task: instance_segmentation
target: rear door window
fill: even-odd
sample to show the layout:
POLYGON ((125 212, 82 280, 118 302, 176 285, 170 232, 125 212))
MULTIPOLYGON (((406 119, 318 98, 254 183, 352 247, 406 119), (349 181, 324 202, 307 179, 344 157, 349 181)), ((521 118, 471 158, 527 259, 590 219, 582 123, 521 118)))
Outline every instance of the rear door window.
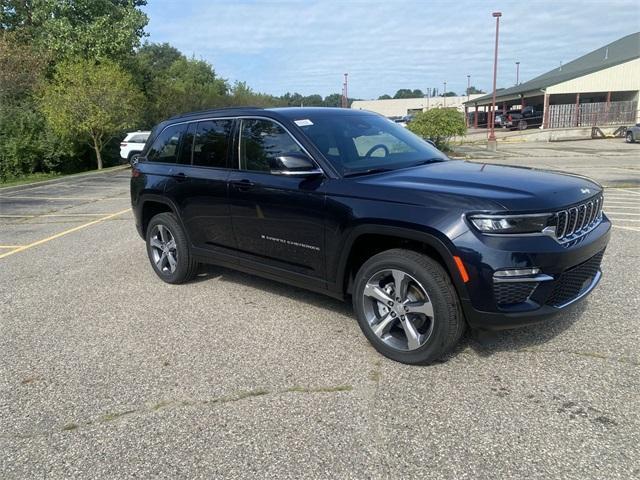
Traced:
POLYGON ((187 126, 186 124, 182 124, 178 125, 173 125, 164 129, 154 141, 147 155, 147 160, 151 162, 168 163, 178 163, 178 156, 181 137, 186 130, 187 126))
POLYGON ((230 141, 230 137, 233 121, 228 119, 223 120, 211 120, 203 121, 198 123, 193 144, 193 165, 220 168, 227 168, 227 161, 230 141))

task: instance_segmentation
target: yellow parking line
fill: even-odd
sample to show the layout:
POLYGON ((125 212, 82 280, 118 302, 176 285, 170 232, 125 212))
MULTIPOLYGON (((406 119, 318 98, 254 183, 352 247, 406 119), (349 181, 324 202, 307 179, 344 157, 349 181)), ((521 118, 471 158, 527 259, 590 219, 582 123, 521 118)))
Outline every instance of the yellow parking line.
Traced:
POLYGON ((0 249, 15 249, 20 248, 23 246, 21 245, 0 245, 0 249))
POLYGON ((0 218, 27 218, 50 217, 100 217, 105 215, 105 213, 69 213, 65 214, 41 214, 37 215, 33 214, 23 215, 0 215, 0 218))
POLYGON ((0 199, 6 199, 10 200, 14 199, 25 200, 36 200, 59 201, 67 201, 65 200, 76 201, 86 200, 91 201, 104 200, 107 198, 87 197, 52 197, 30 196, 14 196, 7 195, 3 196, 0 196, 0 199))
POLYGON ((132 209, 128 208, 127 209, 111 214, 105 216, 93 221, 69 229, 41 240, 19 247, 14 250, 1 254, 0 255, 0 259, 4 258, 11 255, 45 243, 63 236, 85 228, 90 226, 121 215, 130 211, 132 209))

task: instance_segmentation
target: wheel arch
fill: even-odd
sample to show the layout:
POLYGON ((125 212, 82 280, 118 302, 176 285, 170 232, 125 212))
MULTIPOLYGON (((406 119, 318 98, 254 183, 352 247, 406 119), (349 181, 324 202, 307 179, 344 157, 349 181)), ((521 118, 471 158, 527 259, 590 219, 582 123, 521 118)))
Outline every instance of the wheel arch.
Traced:
POLYGON ((356 272, 364 262, 373 255, 392 248, 404 248, 417 251, 427 255, 440 263, 449 275, 460 298, 468 298, 465 285, 461 278, 454 259, 453 245, 448 245, 449 241, 439 238, 437 234, 403 227, 380 225, 360 225, 353 230, 346 241, 339 260, 336 281, 338 291, 344 294, 349 294, 356 272))
POLYGON ((140 223, 141 235, 146 239, 147 228, 150 221, 157 214, 165 212, 173 213, 176 217, 177 221, 180 223, 184 231, 184 227, 176 206, 171 200, 164 196, 153 194, 143 194, 140 199, 139 205, 140 213, 140 223))

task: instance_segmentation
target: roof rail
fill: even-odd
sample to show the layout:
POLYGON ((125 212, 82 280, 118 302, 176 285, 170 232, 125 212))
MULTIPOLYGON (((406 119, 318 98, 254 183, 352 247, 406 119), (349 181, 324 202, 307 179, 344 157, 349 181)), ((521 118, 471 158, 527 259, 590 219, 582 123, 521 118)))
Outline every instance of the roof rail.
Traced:
POLYGON ((178 114, 173 116, 168 119, 169 120, 199 115, 221 111, 232 110, 241 110, 245 109, 254 110, 263 110, 263 108, 255 106, 237 106, 235 107, 225 107, 210 109, 206 109, 178 114))

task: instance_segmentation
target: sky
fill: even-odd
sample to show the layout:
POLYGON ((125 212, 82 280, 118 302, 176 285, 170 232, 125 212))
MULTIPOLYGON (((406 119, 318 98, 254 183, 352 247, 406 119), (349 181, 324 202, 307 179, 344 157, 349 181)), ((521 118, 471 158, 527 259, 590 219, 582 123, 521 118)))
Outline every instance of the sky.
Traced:
POLYGON ((349 72, 349 96, 362 99, 375 98, 385 93, 392 95, 400 88, 422 89, 437 88, 442 92, 446 81, 448 90, 463 94, 467 85, 467 75, 471 75, 471 84, 488 92, 492 87, 495 22, 491 12, 501 10, 498 69, 498 88, 512 86, 516 81, 516 61, 520 61, 520 82, 525 81, 626 35, 640 30, 640 9, 637 0, 505 0, 501 1, 465 0, 436 1, 418 0, 342 0, 149 0, 145 10, 150 19, 146 31, 150 42, 169 42, 185 54, 210 62, 218 75, 231 81, 244 80, 256 91, 279 95, 289 92, 326 95, 341 92, 344 72, 349 72))

